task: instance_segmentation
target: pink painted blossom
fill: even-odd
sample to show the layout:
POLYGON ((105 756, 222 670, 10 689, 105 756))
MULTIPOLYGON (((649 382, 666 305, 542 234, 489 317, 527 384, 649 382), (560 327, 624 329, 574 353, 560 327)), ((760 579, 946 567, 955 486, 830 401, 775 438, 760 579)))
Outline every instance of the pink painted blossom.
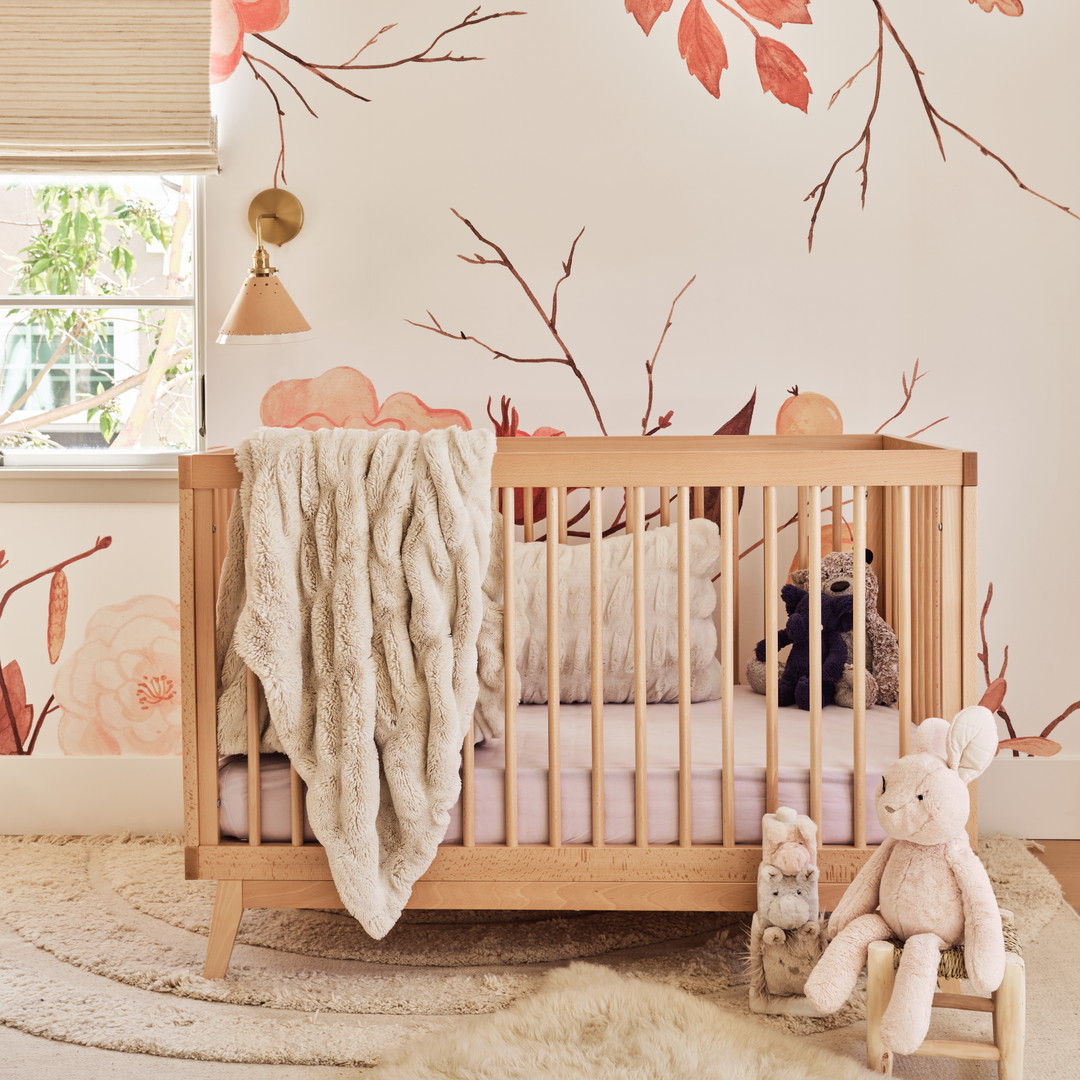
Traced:
POLYGON ((312 429, 328 428, 373 429, 383 428, 422 431, 458 426, 468 429, 472 426, 467 416, 457 410, 431 408, 414 394, 403 392, 392 393, 380 406, 373 383, 357 369, 342 366, 330 369, 316 378, 289 380, 276 383, 267 390, 260 405, 260 419, 265 426, 312 429))
POLYGON ((278 28, 289 14, 289 0, 211 0, 211 82, 221 82, 228 78, 239 64, 244 48, 244 33, 260 33, 278 28))
POLYGON ((179 754, 181 741, 179 606, 162 596, 144 595, 96 611, 87 626, 84 642, 58 671, 54 692, 62 714, 57 733, 63 753, 70 755, 113 755, 158 756, 179 754))

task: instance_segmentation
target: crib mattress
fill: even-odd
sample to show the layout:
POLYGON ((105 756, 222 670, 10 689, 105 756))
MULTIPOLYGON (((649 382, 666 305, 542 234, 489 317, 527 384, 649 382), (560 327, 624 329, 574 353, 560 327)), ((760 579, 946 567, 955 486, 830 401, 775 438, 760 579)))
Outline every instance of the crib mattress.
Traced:
MULTIPOLYGON (((760 820, 766 809, 764 698, 743 687, 735 687, 735 839, 737 843, 760 843, 760 820)), ((648 775, 647 782, 648 835, 650 844, 678 843, 678 705, 654 703, 647 708, 648 775)), ((692 705, 692 841, 697 844, 722 843, 722 754, 721 701, 692 705)), ((591 705, 560 705, 562 841, 569 844, 591 843, 591 705)), ((605 754, 605 841, 610 844, 635 843, 634 705, 609 703, 604 710, 605 754)), ((853 843, 853 755, 851 710, 832 705, 822 710, 822 763, 823 843, 853 843)), ((530 704, 517 709, 519 844, 548 844, 547 706, 530 704)), ((779 709, 779 803, 809 813, 809 713, 793 708, 779 709)), ((476 843, 505 843, 505 746, 500 739, 475 748, 476 843)), ((861 779, 867 794, 867 840, 874 844, 885 838, 874 812, 874 797, 882 772, 898 756, 898 717, 897 710, 880 707, 866 710, 866 773, 861 779)), ((263 755, 260 784, 262 792, 262 839, 267 842, 290 840, 288 760, 280 755, 263 755)), ((219 771, 220 822, 223 835, 244 839, 248 837, 246 757, 226 759, 219 771)), ((443 844, 460 844, 462 836, 460 803, 454 808, 443 844)), ((315 839, 306 825, 306 839, 315 839)))

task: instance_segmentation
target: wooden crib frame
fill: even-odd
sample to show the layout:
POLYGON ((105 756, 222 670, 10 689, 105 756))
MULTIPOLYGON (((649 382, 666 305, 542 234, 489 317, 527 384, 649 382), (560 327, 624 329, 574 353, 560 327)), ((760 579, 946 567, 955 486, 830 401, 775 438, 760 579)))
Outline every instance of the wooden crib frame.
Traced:
MULTIPOLYGON (((754 910, 760 847, 734 843, 734 696, 746 659, 739 649, 739 614, 750 602, 739 590, 738 498, 761 501, 762 595, 753 601, 764 611, 764 637, 774 643, 779 625, 778 495, 794 488, 801 565, 819 575, 823 531, 835 547, 848 526, 856 553, 872 548, 880 586, 879 607, 900 639, 899 753, 907 751, 910 725, 928 715, 949 716, 976 697, 975 455, 898 438, 854 435, 831 438, 760 436, 499 438, 491 482, 498 504, 511 507, 515 489, 523 489, 523 526, 504 514, 505 566, 517 538, 535 539, 532 492, 544 488, 557 526, 547 536, 549 656, 558 641, 557 544, 568 537, 567 489, 588 506, 594 596, 598 600, 603 488, 625 488, 627 526, 633 538, 635 622, 644 625, 644 531, 651 517, 679 528, 679 641, 689 643, 688 521, 709 509, 720 523, 719 650, 726 685, 722 706, 722 844, 691 842, 689 648, 680 648, 679 843, 650 845, 647 832, 644 644, 637 635, 635 844, 604 843, 603 704, 593 704, 593 842, 579 846, 561 843, 558 664, 549 665, 549 844, 519 845, 514 700, 506 700, 506 843, 476 844, 472 738, 463 747, 462 844, 444 846, 411 895, 410 907, 457 909, 571 909, 754 910), (849 491, 852 504, 849 527, 842 511, 849 491), (650 489, 658 489, 654 510, 646 511, 650 489)), ((248 753, 250 839, 223 839, 219 828, 215 605, 229 510, 240 481, 231 450, 188 455, 180 459, 185 838, 187 878, 218 881, 205 968, 206 977, 224 976, 244 908, 342 907, 321 845, 303 842, 303 783, 292 771, 292 842, 260 842, 259 753, 248 753)), ((853 782, 853 845, 823 845, 819 853, 822 905, 831 909, 868 855, 865 784, 853 782)), ((865 628, 857 619, 853 641, 856 700, 852 713, 853 777, 865 775, 865 628)), ((769 646, 766 706, 767 809, 776 809, 779 776, 775 646, 769 646)), ((810 814, 820 826, 822 818, 821 708, 810 709, 810 814)), ((856 555, 855 611, 863 609, 866 564, 856 555)), ((259 748, 257 705, 249 711, 249 751, 259 748)), ((820 686, 819 634, 811 636, 813 683, 820 686)), ((601 615, 593 602, 594 657, 599 657, 601 615)), ((811 620, 820 621, 820 591, 811 589, 811 620)), ((507 611, 514 609, 513 580, 505 580, 507 611)), ((249 702, 257 701, 257 681, 249 671, 249 702)), ((515 649, 512 631, 506 635, 506 657, 515 649)))

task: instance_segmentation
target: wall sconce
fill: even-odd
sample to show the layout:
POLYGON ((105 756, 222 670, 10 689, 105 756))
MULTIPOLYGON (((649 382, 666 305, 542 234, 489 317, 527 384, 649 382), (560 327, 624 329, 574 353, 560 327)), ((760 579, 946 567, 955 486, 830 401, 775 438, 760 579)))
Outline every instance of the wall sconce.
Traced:
POLYGON ((304 340, 312 336, 312 330, 282 284, 270 262, 262 241, 277 245, 283 244, 297 235, 303 225, 303 209, 298 199, 288 191, 274 188, 261 191, 251 202, 248 212, 248 222, 256 236, 257 244, 249 274, 226 317, 216 339, 219 344, 263 344, 304 340))

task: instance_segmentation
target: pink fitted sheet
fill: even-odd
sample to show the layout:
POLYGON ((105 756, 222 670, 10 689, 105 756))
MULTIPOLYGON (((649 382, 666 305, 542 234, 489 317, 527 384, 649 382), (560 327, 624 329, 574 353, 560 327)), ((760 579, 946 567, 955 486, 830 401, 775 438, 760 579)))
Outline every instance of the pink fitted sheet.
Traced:
MULTIPOLYGON (((737 843, 760 843, 760 820, 766 809, 764 699, 745 687, 735 687, 735 839, 737 843)), ((648 776, 647 783, 648 835, 651 844, 678 843, 678 705, 656 703, 647 707, 648 776)), ((722 843, 722 750, 721 701, 692 705, 692 842, 699 844, 722 843)), ((604 707, 605 842, 625 845, 635 841, 634 705, 610 704, 604 707)), ((517 709, 519 844, 548 844, 548 706, 531 704, 517 709)), ((591 843, 591 705, 560 705, 562 841, 569 844, 591 843)), ((823 843, 853 843, 853 747, 851 710, 830 706, 822 711, 822 763, 823 843)), ((779 802, 800 812, 809 812, 809 713, 793 708, 779 709, 779 802)), ((505 768, 504 745, 501 739, 475 748, 476 843, 504 844, 505 768)), ((861 781, 867 793, 867 840, 874 844, 885 838, 874 812, 874 797, 882 772, 897 757, 899 720, 897 710, 879 707, 866 711, 866 769, 861 781)), ((288 761, 280 755, 263 755, 260 786, 262 793, 262 840, 269 842, 290 840, 288 761)), ((248 837, 246 757, 226 759, 219 771, 220 819, 223 835, 244 839, 248 837)), ((461 843, 460 804, 453 809, 444 844, 461 843)), ((306 826, 306 839, 316 839, 306 826)))

